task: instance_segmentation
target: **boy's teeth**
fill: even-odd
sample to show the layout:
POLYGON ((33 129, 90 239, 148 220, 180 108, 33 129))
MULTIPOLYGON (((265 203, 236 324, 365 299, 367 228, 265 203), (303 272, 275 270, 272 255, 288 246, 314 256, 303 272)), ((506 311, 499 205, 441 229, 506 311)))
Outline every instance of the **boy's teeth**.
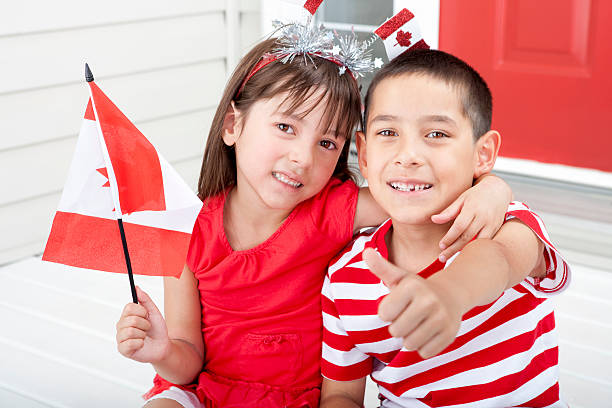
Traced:
POLYGON ((428 189, 432 187, 432 185, 430 184, 408 184, 397 182, 394 182, 390 183, 391 187, 397 190, 402 191, 419 191, 428 189))
POLYGON ((290 179, 281 173, 275 172, 271 174, 278 180, 295 188, 298 188, 302 186, 302 183, 297 182, 290 179))

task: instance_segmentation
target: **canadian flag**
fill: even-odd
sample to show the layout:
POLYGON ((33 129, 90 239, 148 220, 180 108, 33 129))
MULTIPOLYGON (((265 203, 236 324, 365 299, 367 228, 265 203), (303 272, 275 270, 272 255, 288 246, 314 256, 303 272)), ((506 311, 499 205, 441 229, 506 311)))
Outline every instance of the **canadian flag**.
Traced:
POLYGON ((399 12, 380 26, 374 32, 383 40, 389 61, 408 50, 425 49, 430 49, 429 45, 423 39, 417 20, 412 12, 405 8, 399 12))
POLYGON ((83 268, 113 272, 128 273, 117 219, 122 219, 133 272, 140 275, 180 276, 184 264, 193 226, 203 204, 145 137, 92 81, 90 85, 91 97, 88 102, 73 159, 42 259, 83 268))
POLYGON ((310 12, 310 14, 314 15, 318 8, 324 0, 307 0, 304 4, 304 8, 310 12))

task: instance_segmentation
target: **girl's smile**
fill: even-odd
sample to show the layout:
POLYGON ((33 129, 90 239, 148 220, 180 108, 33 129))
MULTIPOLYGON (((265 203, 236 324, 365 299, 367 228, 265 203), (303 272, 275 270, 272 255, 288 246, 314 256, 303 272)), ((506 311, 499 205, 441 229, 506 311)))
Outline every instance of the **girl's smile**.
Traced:
POLYGON ((293 177, 289 176, 282 172, 274 171, 273 170, 272 175, 274 177, 281 182, 294 188, 299 188, 304 186, 301 181, 296 180, 299 177, 293 177))

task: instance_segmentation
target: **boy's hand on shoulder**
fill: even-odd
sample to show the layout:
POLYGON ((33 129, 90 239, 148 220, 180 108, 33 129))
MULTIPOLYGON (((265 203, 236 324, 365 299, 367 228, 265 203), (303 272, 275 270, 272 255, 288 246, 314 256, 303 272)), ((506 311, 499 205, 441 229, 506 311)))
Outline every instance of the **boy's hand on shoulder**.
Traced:
POLYGON ((116 327, 117 332, 116 337, 118 351, 126 357, 136 361, 154 363, 163 359, 169 351, 170 343, 165 320, 152 300, 142 289, 136 287, 139 304, 130 303, 125 306, 119 321, 117 322, 116 327))
POLYGON ((500 228, 504 220, 509 204, 512 199, 512 191, 505 181, 495 175, 487 174, 480 177, 475 185, 461 194, 456 200, 440 213, 430 217, 434 223, 443 224, 454 220, 452 225, 440 242, 441 253, 439 257, 440 261, 445 262, 474 238, 492 238, 500 228))
POLYGON ((368 248, 363 253, 363 258, 372 272, 378 276, 391 291, 379 304, 378 314, 381 320, 390 322, 389 331, 393 337, 403 338, 403 344, 407 349, 417 351, 422 358, 432 357, 441 352, 453 342, 458 332, 461 322, 462 315, 461 311, 465 309, 458 294, 441 284, 430 279, 426 280, 415 274, 407 272, 389 262, 373 250, 368 248))

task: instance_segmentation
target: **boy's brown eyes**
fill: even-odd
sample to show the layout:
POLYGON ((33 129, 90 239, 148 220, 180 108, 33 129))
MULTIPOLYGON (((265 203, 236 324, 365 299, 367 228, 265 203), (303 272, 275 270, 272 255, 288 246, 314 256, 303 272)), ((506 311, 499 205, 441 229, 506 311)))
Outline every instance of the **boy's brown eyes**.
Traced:
POLYGON ((397 134, 396 132, 386 129, 388 130, 383 130, 377 133, 383 136, 396 136, 397 134))
MULTIPOLYGON (((438 131, 432 131, 434 132, 430 132, 425 135, 426 138, 444 138, 449 136, 446 133, 438 131)), ((385 136, 397 136, 397 132, 390 130, 384 130, 377 133, 380 135, 385 136)))
POLYGON ((438 131, 431 131, 433 132, 429 132, 425 137, 430 138, 441 138, 448 137, 448 135, 442 132, 438 131))

